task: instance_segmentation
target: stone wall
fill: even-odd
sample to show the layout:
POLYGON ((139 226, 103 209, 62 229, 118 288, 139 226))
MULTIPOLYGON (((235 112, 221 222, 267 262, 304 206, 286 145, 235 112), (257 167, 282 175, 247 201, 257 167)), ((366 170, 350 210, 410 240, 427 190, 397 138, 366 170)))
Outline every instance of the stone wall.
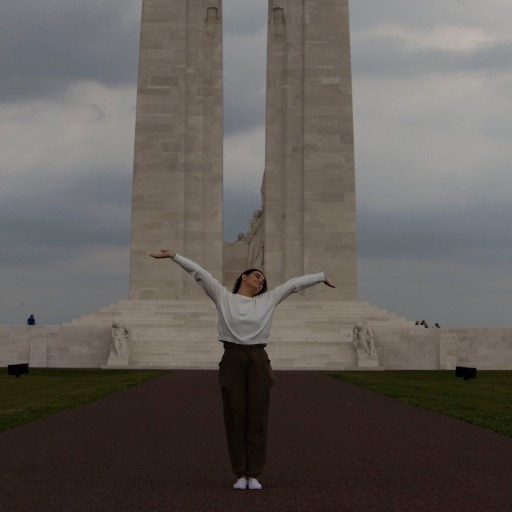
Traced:
POLYGON ((375 345, 379 358, 379 364, 387 370, 426 369, 454 369, 456 365, 475 367, 482 370, 512 370, 512 329, 426 329, 422 327, 388 329, 384 328, 374 329, 375 345))
POLYGON ((93 326, 80 327, 70 326, 0 326, 0 366, 27 362, 33 367, 66 368, 99 368, 106 363, 110 350, 111 331, 109 327, 93 326))
MULTIPOLYGON (((512 329, 429 329, 414 327, 389 328, 373 327, 375 347, 378 355, 379 369, 390 370, 435 370, 440 369, 453 370, 456 365, 475 367, 480 370, 512 370, 512 329)), ((110 326, 0 326, 0 366, 11 364, 27 362, 33 367, 66 368, 100 368, 106 365, 110 351, 111 339, 110 326)), ((339 334, 339 349, 333 346, 333 340, 311 340, 307 343, 295 343, 292 350, 285 350, 286 357, 275 357, 274 364, 277 369, 294 369, 305 368, 313 370, 334 369, 345 370, 354 369, 354 349, 343 334, 345 330, 350 333, 350 329, 342 329, 339 334)), ((197 344, 192 340, 181 340, 177 340, 187 346, 175 346, 177 353, 190 355, 189 359, 180 358, 178 363, 156 365, 167 368, 215 368, 222 348, 211 336, 197 344)), ((270 338, 268 353, 278 354, 291 342, 270 338)), ((171 344, 167 338, 165 345, 171 344)))

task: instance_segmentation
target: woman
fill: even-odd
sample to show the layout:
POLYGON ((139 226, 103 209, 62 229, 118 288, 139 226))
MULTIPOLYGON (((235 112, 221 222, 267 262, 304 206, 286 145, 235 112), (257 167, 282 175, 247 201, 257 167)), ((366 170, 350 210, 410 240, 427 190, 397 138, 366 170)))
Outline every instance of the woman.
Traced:
POLYGON ((194 278, 216 305, 218 312, 219 341, 223 342, 225 351, 219 366, 219 379, 222 392, 224 419, 232 468, 238 479, 233 488, 238 489, 262 489, 258 479, 265 466, 267 429, 271 387, 274 383, 274 377, 265 348, 269 336, 273 312, 276 306, 291 294, 322 282, 328 286, 334 288, 322 272, 294 278, 268 292, 264 273, 257 269, 250 269, 243 272, 237 280, 231 293, 199 265, 169 249, 164 249, 157 253, 151 253, 151 257, 159 259, 171 258, 194 278))

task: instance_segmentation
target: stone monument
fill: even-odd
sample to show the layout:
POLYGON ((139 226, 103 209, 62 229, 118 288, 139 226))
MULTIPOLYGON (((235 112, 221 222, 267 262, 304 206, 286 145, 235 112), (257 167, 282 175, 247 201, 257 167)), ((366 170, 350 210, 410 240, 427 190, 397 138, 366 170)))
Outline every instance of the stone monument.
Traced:
POLYGON ((252 266, 264 270, 271 288, 300 274, 324 271, 336 287, 335 291, 319 286, 293 296, 276 310, 269 348, 275 368, 355 368, 365 363, 353 345, 353 325, 361 319, 371 325, 408 325, 408 321, 357 300, 355 181, 348 0, 269 0, 268 15, 265 169, 261 191, 261 205, 247 221, 248 229, 233 244, 222 241, 223 72, 222 53, 222 0, 143 0, 134 159, 129 299, 77 321, 74 325, 125 325, 130 331, 128 362, 129 367, 216 368, 223 346, 217 342, 217 314, 211 302, 188 274, 170 264, 155 264, 148 254, 167 246, 198 262, 229 288, 242 271, 252 266))
MULTIPOLYGON (((131 364, 147 362, 147 354, 162 361, 170 357, 169 339, 177 353, 177 339, 192 338, 200 344, 216 337, 216 324, 205 322, 213 308, 194 281, 187 274, 164 265, 155 265, 147 254, 165 244, 201 264, 229 288, 239 273, 247 268, 263 269, 272 288, 292 277, 323 270, 336 285, 335 291, 317 287, 295 296, 277 313, 273 339, 296 343, 303 339, 322 339, 331 343, 332 358, 339 356, 338 340, 350 343, 355 320, 372 314, 378 321, 387 315, 376 314, 357 301, 356 221, 352 98, 348 0, 268 0, 265 168, 261 190, 261 205, 254 213, 245 236, 232 243, 222 242, 222 0, 144 0, 142 20, 137 107, 133 189, 130 300, 144 302, 132 307, 144 312, 145 327, 135 328, 131 364)), ((306 359, 303 345, 287 346, 281 342, 283 357, 292 350, 306 359)), ((358 364, 352 347, 343 345, 343 356, 358 364)))
POLYGON ((268 14, 266 148, 264 187, 265 236, 264 271, 270 283, 278 283, 296 275, 324 270, 337 286, 335 292, 316 287, 305 294, 308 300, 357 300, 356 221, 352 100, 348 0, 270 0, 268 14))
POLYGON ((272 287, 295 275, 323 270, 337 286, 336 291, 315 287, 277 307, 268 347, 274 369, 452 369, 456 364, 489 369, 512 369, 512 330, 466 329, 427 329, 357 299, 354 156, 348 0, 269 0, 267 80, 266 153, 261 207, 249 223, 249 230, 231 244, 222 241, 222 153, 223 149, 222 0, 143 0, 134 160, 129 298, 62 326, 8 326, 0 331, 0 362, 29 361, 31 366, 52 367, 217 368, 223 345, 217 342, 217 315, 214 307, 189 275, 167 264, 155 264, 148 254, 167 245, 202 264, 228 286, 250 263, 262 267, 272 287))
POLYGON ((149 251, 160 249, 162 244, 172 243, 175 250, 199 262, 222 281, 223 121, 222 12, 222 0, 143 0, 136 120, 133 182, 130 269, 130 299, 169 299, 199 297, 202 292, 184 273, 171 273, 166 265, 155 265, 148 257, 149 251))
MULTIPOLYGON (((307 299, 330 300, 357 300, 357 281, 354 159, 348 0, 270 0, 268 12, 266 156, 261 209, 253 219, 246 237, 248 244, 248 266, 263 268, 270 283, 280 283, 293 276, 323 270, 338 285, 334 294, 317 287, 308 292, 307 299)), ((169 273, 167 266, 157 266, 147 258, 148 252, 170 242, 176 250, 199 262, 221 280, 226 271, 224 267, 222 223, 222 0, 144 0, 142 19, 136 124, 132 211, 130 286, 130 299, 168 299, 200 297, 201 290, 182 273, 169 273)))

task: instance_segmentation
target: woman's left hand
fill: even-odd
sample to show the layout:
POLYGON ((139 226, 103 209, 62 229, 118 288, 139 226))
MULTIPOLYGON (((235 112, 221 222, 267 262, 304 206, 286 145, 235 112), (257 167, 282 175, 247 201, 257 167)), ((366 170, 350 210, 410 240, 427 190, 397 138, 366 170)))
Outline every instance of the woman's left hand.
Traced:
POLYGON ((329 282, 329 281, 327 278, 327 276, 324 281, 323 281, 325 285, 326 285, 332 288, 335 288, 335 285, 329 282))

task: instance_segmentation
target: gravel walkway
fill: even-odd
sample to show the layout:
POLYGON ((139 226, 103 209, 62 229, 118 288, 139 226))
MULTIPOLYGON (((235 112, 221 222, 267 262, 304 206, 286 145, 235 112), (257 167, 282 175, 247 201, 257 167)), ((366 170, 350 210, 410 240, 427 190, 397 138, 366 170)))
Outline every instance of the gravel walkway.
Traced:
POLYGON ((433 412, 425 411, 313 372, 276 372, 277 381, 272 398, 267 468, 261 479, 263 491, 234 491, 231 487, 236 478, 231 474, 222 421, 220 392, 215 371, 177 371, 74 410, 65 411, 24 426, 0 433, 0 512, 143 512, 186 511, 353 512, 435 512, 512 512, 512 439, 433 412))

